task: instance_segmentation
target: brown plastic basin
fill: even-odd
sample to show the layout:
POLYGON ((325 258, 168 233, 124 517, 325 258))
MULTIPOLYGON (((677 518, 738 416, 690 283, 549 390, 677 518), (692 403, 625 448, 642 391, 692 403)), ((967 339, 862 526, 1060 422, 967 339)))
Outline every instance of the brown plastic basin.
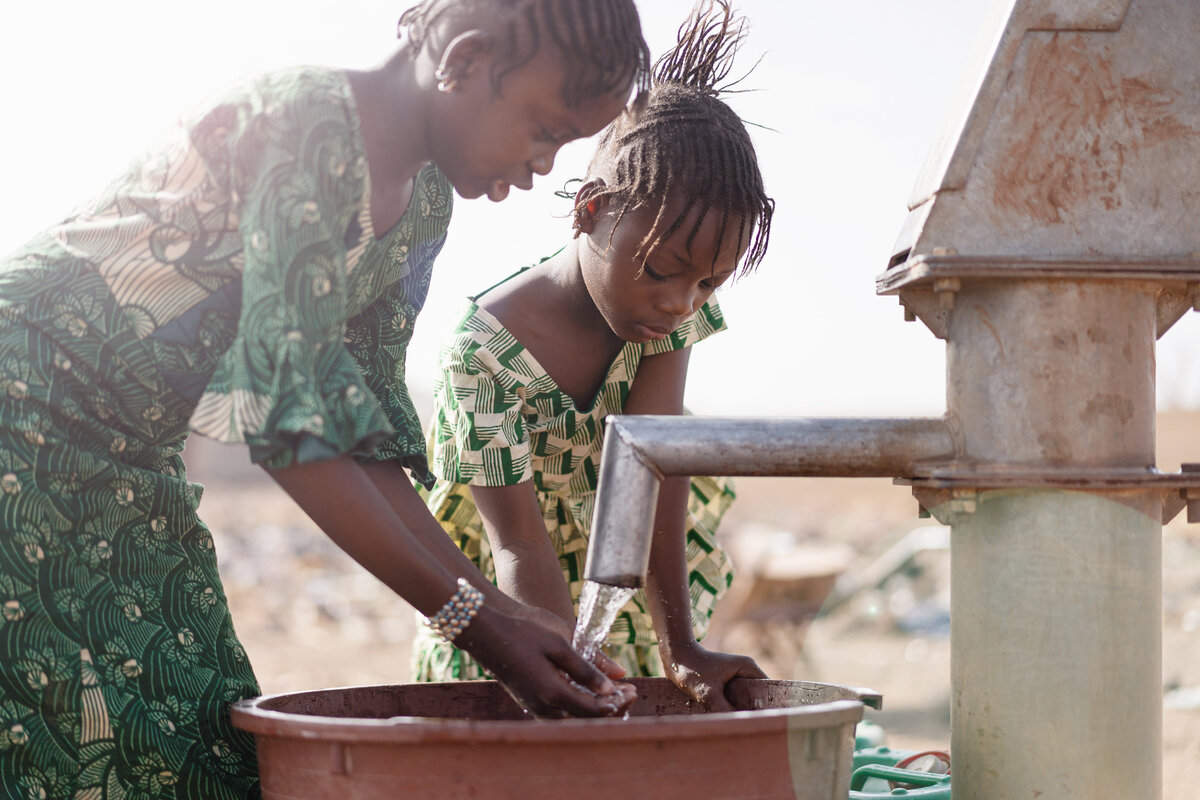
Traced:
POLYGON ((640 695, 627 718, 538 720, 527 717, 499 684, 490 681, 355 687, 266 696, 237 703, 233 709, 233 724, 256 735, 264 800, 394 800, 414 798, 516 800, 563 798, 570 800, 715 799, 845 800, 848 794, 855 725, 862 717, 864 703, 878 707, 880 696, 866 690, 819 683, 737 679, 728 692, 738 712, 707 713, 664 678, 633 679, 640 695))

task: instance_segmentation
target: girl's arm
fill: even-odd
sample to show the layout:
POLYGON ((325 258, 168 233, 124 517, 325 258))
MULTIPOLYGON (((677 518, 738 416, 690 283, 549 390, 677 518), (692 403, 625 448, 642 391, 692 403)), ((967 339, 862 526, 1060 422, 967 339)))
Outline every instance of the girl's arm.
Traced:
MULTIPOLYGON (((484 592, 490 603, 495 596, 497 606, 510 615, 541 624, 568 641, 572 639, 575 616, 568 586, 563 578, 560 564, 546 531, 532 480, 515 486, 501 487, 472 487, 472 492, 492 545, 499 588, 491 584, 473 564, 468 579, 484 592)), ((374 462, 364 465, 373 481, 403 517, 415 515, 432 519, 401 468, 390 462, 374 462), (421 510, 409 506, 420 503, 421 510)), ((433 526, 420 525, 414 529, 422 541, 453 573, 460 569, 465 557, 436 522, 433 526)), ((596 653, 592 663, 611 679, 623 678, 626 670, 602 653, 596 653)))
MULTIPOLYGON (((664 669, 675 684, 715 711, 733 710, 723 693, 726 683, 734 677, 766 677, 750 657, 708 651, 695 640, 692 624, 692 609, 685 552, 686 508, 691 479, 687 477, 670 477, 662 480, 657 504, 646 587, 648 607, 658 638, 664 669)), ((689 348, 643 357, 623 409, 626 414, 683 414, 683 397, 690 352, 689 348)))
POLYGON ((461 552, 440 547, 448 538, 408 482, 382 477, 387 493, 386 497, 375 480, 384 475, 379 467, 366 468, 348 456, 268 471, 276 481, 342 549, 421 612, 431 617, 455 593, 457 577, 466 577, 484 591, 486 600, 478 615, 455 641, 498 677, 524 705, 542 716, 594 716, 612 714, 627 700, 604 675, 576 654, 564 639, 540 625, 505 612, 514 605, 478 576, 478 571, 461 552), (568 676, 595 693, 580 690, 571 685, 568 676))
MULTIPOLYGON (((533 535, 528 560, 513 564, 514 569, 521 568, 519 574, 507 575, 499 569, 500 557, 495 557, 500 589, 491 584, 473 564, 470 574, 464 576, 484 592, 486 599, 507 614, 538 623, 549 628, 567 641, 571 641, 574 624, 574 612, 568 591, 537 506, 532 481, 510 489, 527 488, 529 493, 515 492, 517 499, 533 499, 532 507, 537 519, 529 518, 523 530, 541 530, 541 549, 537 550, 537 536, 533 535), (547 553, 554 565, 553 571, 545 560, 547 553)), ((416 493, 403 469, 393 462, 372 462, 363 465, 371 479, 403 518, 433 519, 416 493)), ((417 525, 413 530, 422 543, 453 573, 459 571, 465 557, 435 520, 435 525, 417 525)), ((607 658, 597 657, 593 663, 610 678, 621 678, 625 673, 621 667, 607 658)), ((486 527, 499 511, 480 512, 486 527)), ((495 551, 499 548, 489 529, 489 537, 495 551)), ((523 555, 514 549, 513 560, 523 555)))
POLYGON ((368 477, 400 518, 415 521, 409 525, 411 532, 436 560, 452 573, 465 578, 485 594, 485 602, 510 615, 519 613, 519 603, 492 584, 474 565, 468 573, 460 575, 465 556, 428 511, 427 507, 413 487, 404 469, 397 462, 379 461, 360 464, 368 477))
POLYGON ((563 577, 562 568, 547 531, 533 481, 526 481, 515 485, 491 487, 471 486, 471 493, 491 544, 498 586, 508 595, 523 603, 549 610, 574 626, 575 615, 569 589, 563 577))

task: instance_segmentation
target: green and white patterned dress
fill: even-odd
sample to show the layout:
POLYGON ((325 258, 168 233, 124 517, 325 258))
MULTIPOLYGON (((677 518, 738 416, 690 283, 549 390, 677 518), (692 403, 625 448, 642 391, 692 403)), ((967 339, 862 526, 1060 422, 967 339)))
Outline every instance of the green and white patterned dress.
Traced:
POLYGON ((209 532, 196 515, 202 487, 188 482, 180 453, 190 429, 226 442, 246 442, 253 461, 276 468, 346 454, 401 461, 427 480, 422 433, 404 384, 404 356, 451 213, 451 187, 434 166, 420 172, 409 210, 393 230, 377 239, 371 227, 369 178, 351 88, 339 71, 307 68, 266 75, 229 92, 185 124, 176 140, 140 160, 95 201, 0 263, 0 796, 54 800, 228 799, 258 796, 253 739, 230 726, 229 703, 258 693, 257 681, 231 623, 209 532))
MULTIPOLYGON (((621 413, 643 357, 689 347, 726 327, 715 297, 666 339, 642 344, 627 342, 611 365, 591 408, 579 409, 513 335, 488 312, 472 302, 440 355, 441 374, 435 387, 434 418, 429 437, 433 473, 439 478, 426 500, 432 512, 463 552, 494 582, 496 578, 490 545, 470 492, 470 486, 504 486, 533 480, 550 540, 556 551, 577 612, 597 488, 605 416, 621 413)), ((732 565, 715 540, 716 527, 735 495, 727 479, 693 478, 688 503, 686 549, 694 633, 703 638, 715 604, 733 580, 732 565)), ((638 591, 619 614, 607 640, 606 651, 632 675, 662 676, 663 670, 644 592, 638 591)), ((413 678, 424 681, 476 679, 488 676, 466 653, 443 642, 427 625, 419 624, 413 650, 413 678)))

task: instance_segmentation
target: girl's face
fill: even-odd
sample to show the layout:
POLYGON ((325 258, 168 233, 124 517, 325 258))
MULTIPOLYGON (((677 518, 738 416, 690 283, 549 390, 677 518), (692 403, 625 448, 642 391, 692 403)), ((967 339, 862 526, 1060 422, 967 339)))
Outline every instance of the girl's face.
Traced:
POLYGON ((453 92, 439 93, 431 135, 434 160, 462 197, 471 199, 486 194, 492 201, 504 200, 512 187, 529 190, 535 176, 550 173, 558 150, 569 141, 594 135, 612 121, 624 108, 632 85, 609 95, 584 99, 578 108, 567 107, 562 95, 567 76, 561 57, 554 47, 544 46, 529 62, 501 77, 500 94, 495 93, 491 80, 492 54, 481 55, 457 79, 453 92))
MULTIPOLYGON (((657 208, 641 208, 626 214, 614 231, 615 212, 610 205, 582 218, 581 231, 585 234, 578 250, 583 280, 594 303, 616 336, 627 342, 645 342, 665 338, 705 304, 715 290, 732 276, 749 242, 738 248, 737 219, 729 219, 721 247, 717 246, 723 211, 715 208, 706 213, 689 249, 687 239, 701 211, 697 206, 690 210, 677 231, 659 245, 643 262, 635 256, 657 214, 657 208)), ((682 201, 669 202, 663 219, 672 220, 680 212, 682 201)))

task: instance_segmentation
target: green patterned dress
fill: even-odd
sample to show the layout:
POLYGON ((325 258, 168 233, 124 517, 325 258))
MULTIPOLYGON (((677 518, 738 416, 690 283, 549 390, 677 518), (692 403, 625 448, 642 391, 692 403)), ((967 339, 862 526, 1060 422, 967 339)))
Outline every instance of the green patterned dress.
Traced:
MULTIPOLYGON (((688 347, 726 327, 715 297, 666 339, 643 344, 626 343, 611 365, 591 408, 579 409, 513 335, 488 312, 472 302, 440 355, 441 374, 435 387, 434 420, 429 436, 433 472, 439 479, 426 499, 431 511, 462 550, 494 583, 496 579, 490 544, 470 492, 470 486, 504 486, 533 480, 549 537, 556 551, 577 612, 598 481, 604 418, 621 412, 643 357, 688 347)), ((732 565, 715 540, 716 527, 735 495, 728 479, 692 478, 688 505, 686 550, 694 634, 702 639, 715 605, 732 581, 732 565)), ((633 676, 662 676, 663 670, 644 592, 639 590, 619 614, 607 640, 606 651, 633 676)), ((428 681, 487 678, 469 655, 445 643, 426 625, 419 623, 413 651, 414 679, 428 681)))
POLYGON ((403 380, 405 352, 451 212, 451 188, 435 166, 418 175, 411 206, 394 229, 377 238, 370 225, 369 180, 353 97, 343 73, 308 67, 269 75, 233 89, 184 125, 177 138, 139 161, 100 198, 0 262, 0 796, 54 800, 134 800, 145 798, 224 800, 258 795, 253 739, 230 726, 229 703, 258 693, 257 682, 230 620, 209 532, 196 516, 202 487, 188 482, 180 454, 190 429, 226 442, 246 442, 253 461, 276 468, 346 454, 400 461, 427 481, 423 437, 403 380))

